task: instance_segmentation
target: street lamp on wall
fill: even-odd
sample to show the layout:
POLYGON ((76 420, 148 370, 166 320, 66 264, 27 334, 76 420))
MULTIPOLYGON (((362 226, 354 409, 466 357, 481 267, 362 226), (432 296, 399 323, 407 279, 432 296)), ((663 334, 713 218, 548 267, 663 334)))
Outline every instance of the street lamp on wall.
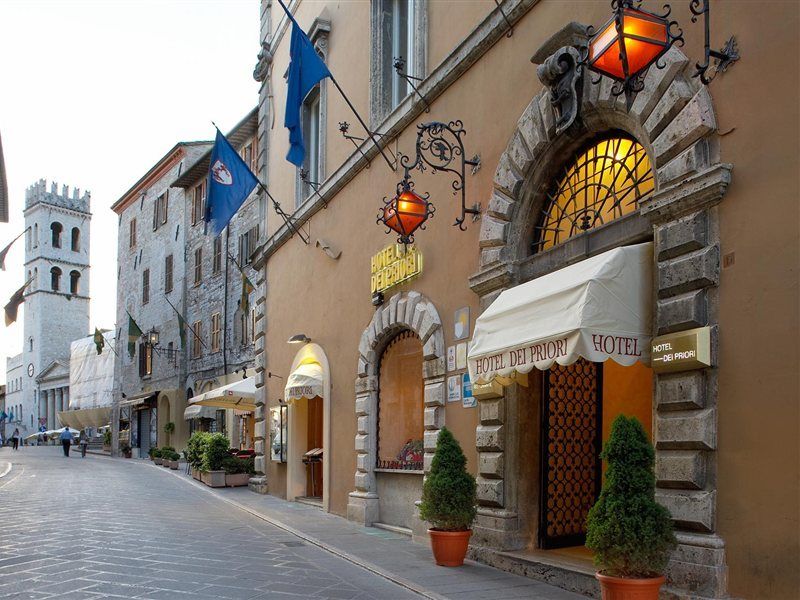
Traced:
MULTIPOLYGON (((644 77, 649 67, 655 63, 657 68, 664 68, 659 60, 672 46, 684 44, 683 32, 676 20, 669 20, 671 5, 664 4, 664 14, 656 14, 640 9, 641 2, 631 0, 612 0, 611 5, 614 13, 608 22, 596 31, 590 26, 590 40, 582 63, 595 72, 609 77, 616 82, 611 92, 617 96, 624 93, 629 109, 636 93, 644 89, 644 77)), ((734 37, 730 38, 722 50, 718 51, 710 49, 710 13, 709 0, 689 0, 693 23, 703 14, 705 23, 705 60, 703 64, 698 63, 694 74, 704 85, 708 85, 717 72, 723 71, 739 58, 734 37), (711 57, 717 60, 712 76, 708 75, 711 57)))
POLYGON ((150 346, 155 347, 159 344, 159 332, 153 327, 147 334, 147 341, 150 346))

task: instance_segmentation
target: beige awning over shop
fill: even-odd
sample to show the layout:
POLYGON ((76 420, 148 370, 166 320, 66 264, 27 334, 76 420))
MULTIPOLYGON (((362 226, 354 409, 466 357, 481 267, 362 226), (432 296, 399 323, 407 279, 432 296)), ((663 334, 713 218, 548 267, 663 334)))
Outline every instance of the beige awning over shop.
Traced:
POLYGON ((614 249, 502 292, 476 322, 474 335, 468 349, 468 363, 471 381, 483 384, 494 379, 514 378, 515 373, 529 373, 533 368, 546 369, 555 363, 567 366, 581 357, 598 363, 610 359, 627 366, 639 361, 649 364, 649 344, 651 336, 653 243, 645 243, 614 249))
POLYGON ((153 399, 157 397, 160 391, 153 391, 151 392, 147 392, 127 397, 122 399, 119 404, 120 407, 124 407, 135 406, 143 404, 148 400, 153 399))
POLYGON ((184 420, 189 420, 199 418, 215 419, 216 415, 217 407, 200 405, 189 405, 184 412, 184 420))
POLYGON ((64 411, 58 411, 59 421, 64 425, 76 429, 81 429, 89 427, 100 427, 109 424, 111 417, 111 406, 101 407, 64 411))
POLYGON ((255 393, 255 377, 250 377, 213 389, 194 397, 189 400, 190 405, 208 406, 222 408, 226 409, 255 410, 255 405, 254 401, 255 393))
POLYGON ((292 373, 288 377, 285 389, 285 399, 287 402, 304 398, 308 399, 323 395, 323 373, 321 365, 315 361, 309 360, 298 365, 292 373))

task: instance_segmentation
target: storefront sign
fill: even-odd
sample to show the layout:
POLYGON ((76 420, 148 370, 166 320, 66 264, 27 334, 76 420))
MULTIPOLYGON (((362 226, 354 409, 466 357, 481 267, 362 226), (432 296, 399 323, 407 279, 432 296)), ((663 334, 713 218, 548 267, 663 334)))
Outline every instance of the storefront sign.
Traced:
POLYGON ((473 394, 473 387, 468 373, 464 373, 462 376, 462 404, 463 408, 471 408, 477 406, 477 401, 473 394))
POLYGON ((455 375, 448 377, 447 382, 447 402, 456 402, 461 400, 461 375, 455 375))
POLYGON ((709 326, 695 329, 654 337, 651 344, 651 361, 652 369, 658 373, 672 372, 705 368, 711 366, 710 331, 709 326))
POLYGON ((422 273, 423 260, 422 255, 414 245, 406 246, 400 244, 393 244, 383 249, 371 258, 371 293, 373 294, 384 291, 422 273))

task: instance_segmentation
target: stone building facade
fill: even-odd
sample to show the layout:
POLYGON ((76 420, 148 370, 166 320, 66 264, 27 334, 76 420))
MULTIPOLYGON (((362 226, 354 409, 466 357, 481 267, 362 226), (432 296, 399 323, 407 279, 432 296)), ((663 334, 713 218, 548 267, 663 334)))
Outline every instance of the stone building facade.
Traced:
MULTIPOLYGON (((703 52, 703 32, 683 6, 672 14, 684 26, 685 47, 669 50, 630 105, 613 93, 611 80, 585 71, 575 79, 571 121, 564 123, 564 96, 550 86, 564 74, 538 76, 535 65, 558 64, 559 55, 579 55, 586 42, 586 26, 604 24, 610 15, 607 3, 485 2, 415 1, 392 30, 392 3, 290 3, 291 9, 362 116, 366 114, 385 151, 413 156, 418 124, 433 121, 463 123, 467 158, 478 155, 481 163, 465 172, 466 205, 480 204, 480 219, 465 222, 466 232, 449 226, 460 214, 451 176, 411 172, 417 191, 429 193, 437 211, 414 243, 426 259, 422 273, 374 298, 369 287, 370 257, 394 240, 373 224, 376 209, 393 194, 404 170, 388 168, 374 144, 342 139, 338 123, 350 121, 349 134, 363 136, 344 101, 324 81, 325 113, 314 117, 324 159, 314 187, 300 189, 299 171, 285 161, 288 134, 271 124, 282 122, 290 25, 277 4, 262 1, 262 45, 254 75, 261 84, 258 123, 261 178, 292 219, 291 226, 271 208, 266 211, 265 238, 254 260, 259 269, 256 344, 256 489, 292 499, 303 495, 304 473, 297 450, 316 398, 296 397, 286 379, 312 367, 320 384, 312 390, 321 401, 323 508, 367 525, 388 526, 422 539, 426 528, 413 510, 440 428, 453 430, 478 481, 480 507, 470 551, 475 558, 590 595, 598 594, 589 559, 578 551, 567 561, 547 549, 542 510, 545 500, 546 372, 533 370, 524 381, 499 383, 474 404, 448 401, 450 379, 465 373, 448 360, 449 350, 463 344, 457 315, 467 309, 469 330, 501 293, 624 245, 653 244, 651 336, 708 327, 712 360, 708 368, 663 374, 645 367, 601 367, 618 383, 603 406, 609 417, 632 408, 634 395, 656 450, 657 498, 673 515, 679 543, 668 570, 668 596, 683 598, 788 598, 797 590, 797 456, 788 456, 782 444, 797 437, 796 333, 798 221, 796 217, 797 125, 796 97, 775 96, 764 111, 763 92, 775 76, 796 87, 797 71, 787 67, 799 44, 794 33, 800 14, 777 2, 742 8, 712 2, 714 37, 735 34, 745 57, 705 87, 692 73, 703 52), (637 146, 647 168, 647 190, 633 209, 591 226, 545 247, 538 236, 560 179, 594 145, 614 139, 637 146), (393 400, 382 396, 382 364, 399 338, 417 344, 419 431, 408 441, 421 443, 421 460, 400 474, 381 461, 381 412, 393 400), (272 422, 288 411, 288 461, 274 455, 272 422), (402 52, 419 95, 390 72, 396 52, 402 52), (299 351, 286 340, 306 341, 299 351), (769 197, 769 209, 753 199, 769 197)), ((303 111, 320 110, 310 95, 303 111)))
MULTIPOLYGON (((174 423, 171 445, 177 446, 188 437, 188 426, 182 418, 186 403, 184 389, 186 366, 186 348, 182 348, 177 311, 185 311, 186 243, 186 202, 184 190, 173 185, 182 172, 192 166, 210 147, 210 142, 180 142, 165 155, 111 207, 119 216, 118 245, 117 326, 114 397, 113 435, 117 438, 121 427, 123 440, 146 455, 150 447, 168 445, 164 425, 174 423), (144 337, 133 340, 134 354, 129 353, 128 344, 129 315, 143 332, 158 331, 158 343, 155 347, 144 337)), ((119 439, 113 441, 112 448, 118 448, 119 439)))
MULTIPOLYGON (((185 190, 186 204, 184 221, 186 268, 186 321, 196 331, 188 336, 187 370, 184 387, 187 398, 254 374, 254 325, 255 295, 252 291, 244 297, 242 270, 252 283, 257 279, 250 257, 258 242, 260 217, 263 209, 256 190, 245 202, 219 237, 213 237, 203 219, 211 151, 207 151, 175 181, 174 186, 185 190)), ((256 170, 257 143, 256 139, 257 113, 255 108, 225 136, 252 169, 256 170)), ((225 423, 214 424, 214 428, 226 432, 233 447, 253 447, 252 417, 221 408, 225 423)))

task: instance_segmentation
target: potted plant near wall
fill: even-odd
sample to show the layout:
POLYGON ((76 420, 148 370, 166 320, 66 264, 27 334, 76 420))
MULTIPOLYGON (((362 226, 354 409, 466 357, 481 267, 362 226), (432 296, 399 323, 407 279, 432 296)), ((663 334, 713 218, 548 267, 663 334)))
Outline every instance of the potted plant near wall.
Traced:
POLYGON ((103 451, 106 452, 110 451, 111 446, 112 442, 112 433, 110 429, 107 429, 103 434, 103 451))
POLYGON ((428 531, 436 564, 443 566, 462 566, 472 532, 471 525, 475 517, 477 504, 475 479, 466 469, 466 458, 457 440, 447 428, 442 428, 439 435, 430 471, 424 483, 420 512, 421 518, 433 525, 428 531))
POLYGON ((179 468, 180 454, 172 448, 167 451, 167 458, 164 463, 172 470, 176 470, 179 468))
POLYGON ((230 443, 227 437, 220 433, 210 434, 205 443, 203 450, 201 481, 211 487, 225 487, 225 472, 222 468, 224 459, 229 456, 228 450, 230 443))
POLYGON ((149 452, 150 457, 153 462, 158 465, 161 465, 163 461, 162 450, 157 447, 152 447, 149 452))
POLYGON ((190 437, 187 444, 186 457, 191 469, 193 478, 197 480, 201 479, 202 464, 205 446, 210 435, 205 432, 195 432, 190 437))
POLYGON ((169 443, 171 434, 175 432, 175 426, 174 422, 168 422, 164 425, 163 429, 165 433, 167 438, 167 443, 168 441, 169 443))
POLYGON ((248 458, 229 456, 224 459, 222 465, 225 475, 225 483, 227 487, 247 486, 252 475, 255 475, 254 464, 254 460, 252 457, 248 458))
POLYGON ((166 468, 170 468, 170 463, 172 459, 172 455, 174 454, 174 448, 170 446, 163 446, 160 450, 162 461, 160 464, 166 468))
POLYGON ((595 577, 600 581, 603 600, 657 600, 670 554, 676 545, 672 522, 668 510, 655 501, 654 450, 641 423, 634 417, 619 415, 613 423, 610 435, 600 456, 608 463, 600 498, 588 513, 586 545, 595 553, 594 560, 599 569, 595 577))
POLYGON ((127 443, 123 443, 120 447, 120 452, 123 454, 124 458, 130 459, 132 455, 132 451, 131 446, 127 443))

